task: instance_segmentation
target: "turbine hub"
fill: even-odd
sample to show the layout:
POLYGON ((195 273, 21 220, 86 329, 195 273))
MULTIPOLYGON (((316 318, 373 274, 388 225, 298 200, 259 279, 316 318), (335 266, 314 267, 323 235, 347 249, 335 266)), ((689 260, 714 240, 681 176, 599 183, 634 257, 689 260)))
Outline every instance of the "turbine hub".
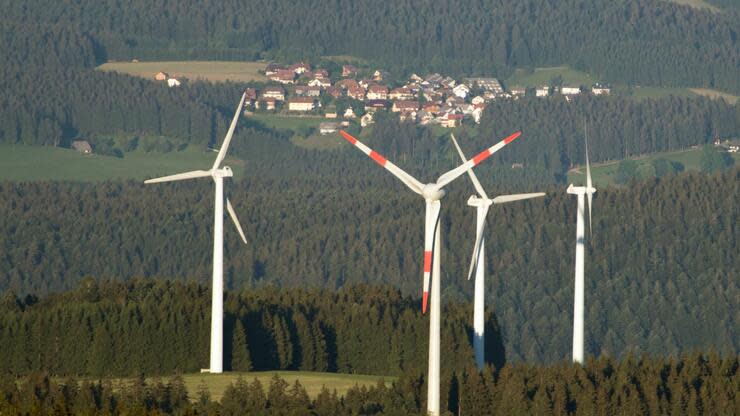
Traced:
POLYGON ((445 190, 438 188, 436 184, 425 184, 422 190, 422 195, 426 200, 437 201, 445 196, 445 190))
POLYGON ((212 176, 215 177, 219 177, 223 178, 226 177, 231 177, 233 176, 233 172, 229 166, 224 166, 224 167, 220 169, 216 169, 212 170, 212 176))
POLYGON ((476 195, 471 195, 468 200, 467 204, 470 206, 476 206, 474 207, 483 206, 489 206, 493 204, 493 200, 489 199, 485 199, 480 197, 476 195))

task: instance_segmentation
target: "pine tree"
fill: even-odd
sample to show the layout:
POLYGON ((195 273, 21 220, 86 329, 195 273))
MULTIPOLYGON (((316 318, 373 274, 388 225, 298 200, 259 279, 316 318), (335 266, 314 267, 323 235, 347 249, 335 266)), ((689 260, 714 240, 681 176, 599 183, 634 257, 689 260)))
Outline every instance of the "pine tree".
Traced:
POLYGON ((246 337, 246 332, 242 323, 241 320, 237 319, 234 327, 232 344, 231 367, 232 371, 247 372, 252 370, 252 364, 250 356, 249 348, 246 337))

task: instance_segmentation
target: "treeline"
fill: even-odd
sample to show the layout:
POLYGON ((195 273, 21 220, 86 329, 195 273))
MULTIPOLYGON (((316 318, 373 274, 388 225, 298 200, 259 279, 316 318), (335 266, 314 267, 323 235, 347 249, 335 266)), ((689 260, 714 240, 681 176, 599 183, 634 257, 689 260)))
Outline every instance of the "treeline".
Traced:
MULTIPOLYGON (((19 300, 11 292, 3 295, 0 323, 0 348, 3 352, 0 373, 26 374, 35 371, 45 371, 53 375, 129 376, 138 374, 163 375, 177 371, 196 372, 208 362, 210 331, 210 294, 208 287, 165 281, 135 281, 128 283, 99 283, 89 278, 73 291, 37 299, 31 295, 19 300)), ((224 333, 225 367, 234 371, 267 370, 337 371, 347 373, 400 375, 406 372, 420 372, 426 368, 428 321, 420 312, 420 302, 389 287, 353 285, 335 292, 316 289, 279 289, 274 287, 228 292, 225 299, 224 333)), ((442 344, 446 371, 458 370, 473 363, 471 314, 472 306, 466 303, 445 304, 442 344)), ((500 367, 505 358, 495 319, 489 314, 489 359, 500 367)))
POLYGON ((100 47, 96 54, 97 59, 250 59, 263 58, 298 59, 347 54, 371 60, 397 73, 436 71, 459 75, 494 75, 505 78, 514 68, 567 64, 596 74, 607 81, 647 85, 712 87, 736 93, 740 91, 737 70, 740 60, 736 14, 711 12, 654 0, 589 1, 585 0, 504 2, 500 0, 437 1, 433 3, 411 0, 382 3, 364 0, 296 4, 289 1, 182 2, 174 9, 168 3, 128 2, 125 7, 114 1, 60 1, 38 0, 22 4, 9 0, 2 0, 0 7, 4 21, 26 24, 75 27, 93 37, 100 47))
MULTIPOLYGON (((740 404, 737 387, 739 379, 737 357, 720 358, 715 354, 694 353, 677 358, 628 357, 619 361, 604 357, 581 366, 562 363, 548 367, 534 366, 525 364, 488 369, 480 373, 469 368, 442 376, 441 407, 444 415, 605 415, 618 414, 641 415, 669 414, 678 415, 733 415, 740 404)), ((424 377, 417 372, 403 376, 389 386, 381 382, 371 387, 351 387, 342 398, 325 388, 312 399, 298 380, 292 385, 275 376, 266 385, 259 381, 239 378, 226 389, 220 401, 215 401, 205 388, 189 393, 180 375, 166 381, 156 379, 149 382, 140 377, 115 386, 109 381, 81 381, 71 378, 59 381, 37 374, 17 379, 7 375, 0 380, 0 412, 10 414, 98 414, 121 415, 131 414, 224 415, 421 415, 426 414, 424 377)))
MULTIPOLYGON (((586 266, 586 343, 589 353, 609 352, 618 356, 627 349, 659 354, 713 346, 725 354, 739 351, 733 300, 738 296, 736 241, 740 234, 737 201, 740 194, 740 168, 713 175, 690 173, 630 184, 626 189, 600 188, 594 200, 593 236, 589 238, 586 266)), ((161 277, 211 282, 212 185, 205 181, 153 186, 121 182, 92 185, 64 183, 0 183, 0 288, 22 295, 72 289, 87 275, 99 280, 161 277)), ((267 286, 335 289, 362 282, 393 285, 405 295, 420 296, 423 204, 388 174, 359 180, 344 178, 245 179, 228 187, 250 244, 242 245, 230 225, 226 229, 225 281, 228 288, 249 288, 267 286)), ((487 223, 487 302, 500 319, 507 358, 550 363, 567 355, 570 350, 576 201, 558 188, 485 187, 489 195, 540 190, 549 192, 545 199, 495 207, 487 223)), ((464 177, 451 185, 443 211, 443 297, 447 301, 471 298, 473 285, 465 279, 474 232, 475 212, 464 203, 473 190, 464 177)), ((490 183, 490 174, 480 171, 481 182, 490 183)), ((356 164, 373 165, 359 155, 356 164)))

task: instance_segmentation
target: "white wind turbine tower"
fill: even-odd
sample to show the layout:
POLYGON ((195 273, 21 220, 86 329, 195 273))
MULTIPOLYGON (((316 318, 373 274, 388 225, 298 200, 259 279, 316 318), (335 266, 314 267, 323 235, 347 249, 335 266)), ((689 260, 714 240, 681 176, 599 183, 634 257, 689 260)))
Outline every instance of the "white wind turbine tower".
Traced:
POLYGON ((588 199, 589 221, 590 234, 592 231, 592 218, 591 214, 592 202, 592 197, 596 190, 592 185, 592 181, 588 153, 588 142, 586 133, 585 142, 586 164, 586 187, 581 186, 577 187, 570 184, 566 193, 578 195, 577 226, 575 268, 575 283, 574 306, 573 337, 573 350, 572 354, 574 362, 583 363, 584 359, 584 241, 585 237, 584 222, 585 209, 584 204, 585 195, 588 199))
POLYGON ((429 296, 429 287, 431 279, 431 300, 429 346, 429 362, 427 382, 428 389, 427 406, 428 414, 436 416, 440 414, 440 289, 441 243, 439 220, 440 209, 441 205, 440 200, 445 194, 443 187, 490 156, 521 135, 518 131, 491 147, 482 151, 471 160, 465 162, 456 168, 443 174, 433 183, 423 184, 419 181, 344 131, 339 131, 343 137, 403 182, 410 189, 424 198, 426 203, 424 243, 423 290, 422 313, 426 313, 429 296))
MULTIPOLYGON (((200 370, 204 372, 217 373, 223 373, 223 217, 224 195, 223 188, 224 178, 234 176, 231 168, 227 166, 220 167, 225 157, 245 100, 245 95, 243 95, 239 104, 221 148, 213 165, 210 170, 197 170, 154 179, 145 180, 147 184, 183 180, 204 177, 212 177, 215 184, 214 240, 213 253, 211 341, 210 350, 210 364, 209 369, 200 370)), ((243 242, 247 243, 244 233, 230 201, 226 199, 227 210, 243 242)))
MULTIPOLYGON (((468 280, 475 269, 474 316, 474 347, 476 364, 479 370, 482 370, 485 364, 485 337, 484 333, 485 321, 485 302, 484 298, 485 288, 485 239, 483 235, 487 212, 492 204, 500 204, 540 197, 546 193, 532 193, 505 195, 496 196, 493 200, 488 197, 472 169, 467 172, 478 194, 470 196, 467 205, 476 207, 477 216, 476 237, 468 274, 468 280)), ((467 160, 455 138, 452 134, 452 140, 463 162, 467 160)))

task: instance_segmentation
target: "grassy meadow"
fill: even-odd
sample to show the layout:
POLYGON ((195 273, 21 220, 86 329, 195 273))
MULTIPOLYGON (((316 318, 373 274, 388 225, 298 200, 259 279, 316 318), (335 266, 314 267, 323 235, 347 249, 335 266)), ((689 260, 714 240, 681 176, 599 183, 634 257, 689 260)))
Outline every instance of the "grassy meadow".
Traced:
MULTIPOLYGON (((633 158, 631 159, 638 163, 636 174, 640 179, 652 174, 650 168, 650 164, 655 160, 659 158, 664 158, 670 161, 681 163, 686 171, 698 171, 701 167, 700 163, 702 148, 680 151, 659 153, 633 158)), ((595 186, 599 186, 616 185, 615 181, 620 161, 611 161, 598 164, 593 164, 591 167, 592 178, 595 186)), ((585 184, 585 168, 580 166, 568 172, 568 182, 576 184, 585 184)), ((740 154, 732 154, 736 164, 740 162, 740 154)))
MULTIPOLYGON (((392 377, 368 375, 311 372, 289 371, 265 371, 263 372, 227 372, 222 374, 190 373, 182 376, 191 400, 197 399, 197 393, 204 388, 208 390, 213 400, 220 400, 228 386, 237 381, 240 376, 249 384, 255 379, 261 382, 266 392, 272 378, 276 375, 285 380, 291 387, 297 379, 305 389, 311 399, 315 399, 324 386, 330 391, 336 390, 339 396, 343 396, 351 388, 355 386, 370 386, 375 385, 380 381, 384 381, 387 386, 398 378, 392 377)), ((121 385, 131 381, 128 379, 113 379, 114 385, 121 385)), ((166 382, 169 377, 164 377, 161 381, 166 382)))
MULTIPOLYGON (((165 153, 136 151, 124 154, 123 158, 93 154, 83 155, 75 150, 45 146, 35 146, 0 144, 0 180, 25 181, 57 180, 91 182, 113 179, 130 179, 139 180, 199 169, 208 169, 215 159, 216 153, 187 148, 184 150, 165 153)), ((226 162, 232 167, 237 178, 239 178, 242 161, 228 158, 226 162)))
POLYGON ((163 71, 174 77, 181 77, 193 80, 198 79, 214 82, 235 81, 235 82, 264 81, 268 79, 258 71, 264 70, 267 64, 263 62, 237 61, 153 61, 149 62, 109 62, 97 67, 103 71, 114 71, 153 80, 156 73, 163 71))

